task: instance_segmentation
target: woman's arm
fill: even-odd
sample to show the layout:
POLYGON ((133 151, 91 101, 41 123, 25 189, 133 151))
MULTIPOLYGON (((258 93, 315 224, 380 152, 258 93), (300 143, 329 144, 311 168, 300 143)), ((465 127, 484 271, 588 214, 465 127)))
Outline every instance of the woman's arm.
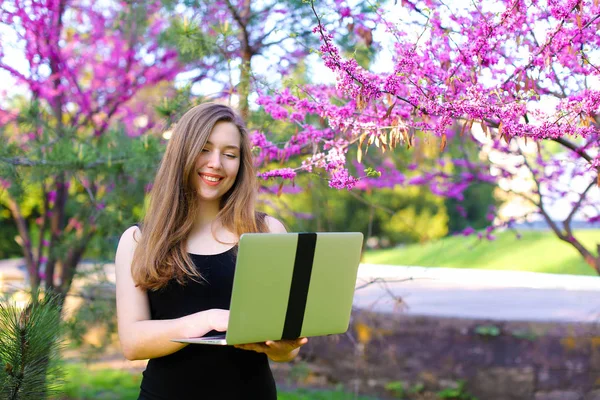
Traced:
POLYGON ((116 289, 118 328, 119 337, 124 355, 128 360, 137 360, 153 358, 169 355, 188 345, 170 341, 174 338, 185 338, 202 336, 211 330, 223 331, 227 330, 228 310, 211 310, 200 312, 176 319, 166 320, 151 320, 149 302, 145 291, 135 286, 131 273, 131 265, 135 248, 137 244, 134 238, 134 233, 138 238, 140 234, 139 228, 131 227, 123 233, 120 239, 115 259, 116 271, 116 289))

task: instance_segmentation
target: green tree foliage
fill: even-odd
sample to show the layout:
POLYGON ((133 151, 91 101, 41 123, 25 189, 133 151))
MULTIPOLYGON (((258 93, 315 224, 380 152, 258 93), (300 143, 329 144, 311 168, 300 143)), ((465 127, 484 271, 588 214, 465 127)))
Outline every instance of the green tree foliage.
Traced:
POLYGON ((21 96, 14 94, 0 105, 0 204, 9 210, 18 231, 17 241, 21 248, 31 288, 34 292, 41 286, 65 299, 79 264, 92 243, 95 247, 94 257, 114 251, 114 241, 106 240, 121 233, 125 226, 138 220, 147 185, 157 166, 164 144, 156 133, 162 129, 160 118, 154 107, 157 99, 147 96, 157 87, 161 88, 161 98, 170 94, 170 83, 181 70, 175 51, 163 48, 157 42, 157 37, 166 25, 155 2, 110 2, 99 5, 63 1, 56 5, 34 2, 7 1, 0 18, 0 69, 8 72, 17 83, 21 96), (18 57, 4 57, 4 47, 21 48, 23 60, 17 68, 18 57), (28 71, 17 72, 25 64, 28 71))
POLYGON ((280 195, 276 195, 277 185, 271 186, 271 194, 264 193, 262 197, 266 211, 279 216, 289 228, 299 231, 360 231, 367 237, 379 238, 377 245, 385 247, 395 245, 419 242, 440 238, 446 235, 448 218, 443 199, 429 193, 427 189, 420 187, 404 187, 386 188, 367 192, 353 191, 341 191, 330 188, 325 181, 311 176, 300 176, 297 182, 297 188, 288 188, 280 195))
MULTIPOLYGON (((319 46, 318 38, 312 31, 315 21, 310 3, 303 0, 267 0, 262 2, 221 0, 162 0, 165 9, 170 16, 171 26, 161 35, 161 41, 165 45, 177 48, 180 61, 189 68, 188 82, 195 84, 202 90, 202 84, 208 80, 221 86, 213 96, 227 95, 231 99, 235 94, 242 115, 247 119, 251 119, 250 96, 259 89, 266 90, 273 85, 278 85, 278 78, 290 77, 298 66, 304 64, 307 56, 319 46), (261 69, 256 68, 256 59, 261 59, 261 69)), ((346 53, 356 55, 364 66, 369 65, 375 54, 372 44, 371 29, 353 24, 343 25, 337 12, 341 5, 337 2, 324 1, 314 6, 323 12, 323 18, 333 21, 346 33, 339 43, 346 53)), ((361 7, 361 17, 368 18, 374 14, 374 8, 366 3, 361 7)), ((296 86, 303 82, 295 81, 296 86)))
POLYGON ((498 186, 487 183, 478 183, 470 185, 463 193, 465 200, 459 201, 452 198, 445 198, 445 204, 448 214, 448 229, 449 233, 454 233, 463 231, 466 227, 471 227, 477 230, 483 229, 491 224, 491 220, 494 214, 494 207, 499 203, 493 194, 498 186))
POLYGON ((20 247, 14 239, 18 236, 18 232, 10 215, 10 212, 7 208, 0 205, 0 259, 15 258, 23 255, 20 247))
POLYGON ((121 126, 117 124, 100 136, 90 136, 86 131, 73 131, 61 136, 54 135, 53 120, 42 105, 32 102, 21 110, 17 128, 23 130, 36 123, 41 134, 38 140, 25 147, 18 144, 17 137, 8 132, 1 137, 0 154, 0 176, 10 183, 0 193, 0 201, 11 210, 19 228, 21 246, 27 249, 34 265, 34 276, 30 278, 33 289, 44 279, 47 287, 66 295, 75 272, 73 261, 79 261, 85 250, 92 244, 92 254, 107 255, 114 250, 114 243, 105 239, 117 235, 124 227, 138 220, 143 203, 145 189, 159 161, 164 145, 158 136, 146 135, 135 138, 128 137, 121 126), (50 229, 54 210, 60 206, 64 207, 60 222, 63 228, 59 239, 53 238, 50 229), (48 268, 51 262, 63 264, 60 284, 54 280, 55 270, 48 268), (64 204, 59 204, 54 178, 58 180, 58 189, 65 190, 64 204))

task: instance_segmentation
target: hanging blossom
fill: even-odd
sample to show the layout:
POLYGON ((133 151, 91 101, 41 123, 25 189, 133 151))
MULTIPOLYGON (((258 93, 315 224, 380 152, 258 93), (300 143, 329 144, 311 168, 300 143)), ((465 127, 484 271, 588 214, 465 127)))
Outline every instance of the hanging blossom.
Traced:
MULTIPOLYGON (((469 3, 447 4, 434 0, 405 0, 402 5, 409 10, 409 17, 391 24, 382 16, 378 24, 393 38, 392 69, 376 72, 362 69, 353 58, 344 58, 335 43, 337 29, 320 20, 313 31, 321 41, 320 52, 323 62, 336 76, 335 85, 304 85, 277 93, 261 94, 259 104, 276 119, 291 120, 303 130, 307 130, 307 121, 317 116, 329 129, 327 138, 322 127, 316 128, 317 136, 306 142, 293 138, 288 145, 278 143, 278 149, 294 148, 286 153, 280 150, 276 156, 283 160, 302 159, 295 171, 317 172, 320 168, 334 178, 332 187, 345 188, 345 171, 355 170, 359 174, 353 188, 366 189, 407 185, 427 186, 432 193, 461 200, 467 188, 476 183, 509 180, 526 168, 539 186, 532 193, 548 199, 573 198, 569 204, 576 213, 595 223, 599 220, 597 207, 588 207, 594 201, 560 182, 585 180, 588 194, 598 193, 596 183, 600 169, 599 130, 600 98, 598 89, 591 85, 600 75, 600 67, 593 51, 600 45, 598 35, 600 4, 593 1, 529 2, 522 0, 504 0, 496 3, 492 11, 469 3), (422 140, 433 142, 440 148, 439 159, 417 165, 386 165, 391 153, 398 146, 413 148, 422 140), (367 149, 386 151, 380 165, 372 166, 379 176, 361 176, 366 164, 360 161, 328 163, 326 143, 341 149, 333 155, 348 158, 350 148, 355 147, 363 157, 367 149), (482 150, 478 153, 456 158, 443 151, 456 140, 467 140, 482 150), (561 159, 543 152, 544 142, 556 142, 568 157, 561 159), (509 166, 492 160, 499 154, 514 161, 509 166), (417 39, 407 32, 424 32, 417 39), (539 143, 541 151, 532 148, 532 143, 539 143), (470 160, 471 156, 487 158, 470 160)), ((358 13, 341 0, 336 6, 342 21, 350 22, 358 13)), ((501 222, 494 217, 492 230, 479 234, 490 239, 497 227, 509 225, 515 221, 501 222)), ((471 227, 464 234, 475 233, 471 227)))

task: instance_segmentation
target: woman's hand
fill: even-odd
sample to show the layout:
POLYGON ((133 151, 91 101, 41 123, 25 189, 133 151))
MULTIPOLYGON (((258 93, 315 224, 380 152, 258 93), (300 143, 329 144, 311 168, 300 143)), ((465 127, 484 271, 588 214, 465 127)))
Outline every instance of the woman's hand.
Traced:
POLYGON ((204 312, 207 314, 207 319, 209 327, 213 330, 221 332, 227 331, 230 311, 223 309, 211 309, 204 312))
POLYGON ((189 338, 201 337, 212 330, 223 332, 227 330, 229 317, 229 310, 221 309, 212 309, 195 313, 182 318, 185 320, 184 325, 184 337, 189 338))
POLYGON ((272 361, 279 362, 285 362, 290 361, 297 356, 300 347, 308 342, 308 338, 301 338, 293 340, 289 340, 267 341, 263 343, 256 343, 236 345, 234 347, 246 350, 250 350, 266 354, 272 361))

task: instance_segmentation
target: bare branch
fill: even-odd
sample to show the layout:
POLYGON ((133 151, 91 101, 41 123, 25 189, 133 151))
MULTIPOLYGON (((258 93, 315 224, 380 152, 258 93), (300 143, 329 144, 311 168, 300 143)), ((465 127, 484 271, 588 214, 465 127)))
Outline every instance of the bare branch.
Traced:
POLYGON ((60 291, 65 297, 71 285, 72 281, 75 275, 77 266, 81 259, 90 240, 93 236, 96 230, 92 228, 84 237, 82 237, 78 244, 74 246, 68 251, 66 256, 63 261, 60 291))
POLYGON ((227 7, 231 13, 231 14, 236 21, 243 30, 246 26, 246 22, 242 20, 242 19, 236 8, 233 5, 230 0, 225 0, 227 7))
POLYGON ((576 144, 571 142, 564 138, 557 138, 555 139, 551 139, 551 140, 564 146, 571 150, 581 157, 583 158, 590 163, 591 163, 593 159, 586 151, 579 148, 576 144))
POLYGON ((32 250, 32 245, 26 221, 22 214, 19 206, 15 200, 5 191, 8 202, 8 207, 16 223, 19 234, 21 237, 21 245, 26 263, 30 279, 30 283, 33 287, 37 287, 39 279, 35 265, 34 256, 32 250))
POLYGON ((391 215, 395 214, 395 211, 381 205, 374 203, 368 201, 352 191, 348 191, 349 195, 350 194, 355 198, 365 204, 377 209, 379 209, 391 215))
POLYGON ((83 179, 80 178, 82 177, 78 177, 78 179, 81 185, 83 186, 87 193, 92 203, 92 204, 96 204, 96 200, 94 194, 91 190, 89 186, 84 184, 83 179))
POLYGON ((292 38, 292 37, 287 36, 279 40, 278 40, 260 45, 260 48, 267 48, 274 45, 278 45, 287 40, 291 39, 295 39, 309 37, 311 34, 311 32, 303 32, 303 33, 292 38))
POLYGON ((532 178, 536 185, 538 196, 539 194, 539 202, 536 204, 542 215, 548 224, 558 237, 562 239, 562 240, 566 240, 567 236, 565 235, 551 218, 547 212, 544 206, 543 197, 541 193, 541 187, 540 183, 535 174, 532 167, 529 163, 525 155, 519 147, 518 151, 523 158, 524 163, 529 170, 531 174, 532 178))
POLYGON ((504 191, 504 192, 513 194, 520 197, 529 202, 534 206, 537 208, 539 207, 539 204, 532 198, 528 196, 523 193, 519 192, 509 189, 505 190, 504 191))
POLYGON ((570 213, 563 223, 563 225, 568 234, 571 235, 571 227, 570 227, 572 219, 577 211, 578 210, 585 199, 588 191, 593 187, 596 186, 596 178, 594 178, 587 187, 581 195, 578 201, 574 206, 570 213))
POLYGON ((35 270, 37 271, 39 270, 43 253, 44 239, 46 232, 48 220, 48 216, 47 212, 49 208, 49 203, 47 195, 46 185, 42 183, 43 208, 42 213, 42 222, 39 228, 38 246, 37 261, 35 264, 35 270))
POLYGON ((244 5, 246 5, 242 11, 248 14, 245 19, 237 10, 236 7, 232 4, 230 0, 225 0, 227 7, 238 24, 242 32, 243 40, 243 45, 252 51, 250 44, 250 40, 248 31, 247 26, 248 19, 250 15, 250 4, 247 0, 244 5))
MULTIPOLYGON (((409 281, 413 281, 416 279, 412 277, 408 278, 398 279, 394 280, 390 280, 383 278, 374 278, 371 280, 361 285, 356 287, 354 291, 359 290, 374 284, 377 283, 400 283, 409 281)), ((424 279, 426 278, 421 278, 424 279)))

